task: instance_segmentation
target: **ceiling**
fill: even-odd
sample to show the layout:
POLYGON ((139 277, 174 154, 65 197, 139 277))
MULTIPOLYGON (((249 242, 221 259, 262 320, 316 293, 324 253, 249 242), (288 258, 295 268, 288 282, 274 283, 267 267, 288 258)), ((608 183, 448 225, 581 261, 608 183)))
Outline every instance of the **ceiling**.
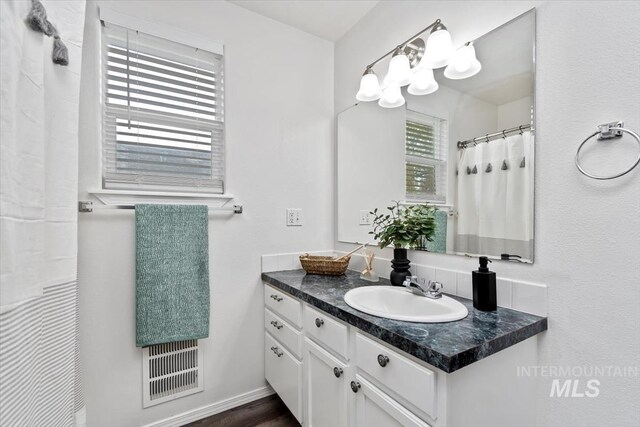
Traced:
POLYGON ((336 41, 340 38, 377 4, 381 0, 228 0, 229 2, 246 9, 330 41, 336 41))

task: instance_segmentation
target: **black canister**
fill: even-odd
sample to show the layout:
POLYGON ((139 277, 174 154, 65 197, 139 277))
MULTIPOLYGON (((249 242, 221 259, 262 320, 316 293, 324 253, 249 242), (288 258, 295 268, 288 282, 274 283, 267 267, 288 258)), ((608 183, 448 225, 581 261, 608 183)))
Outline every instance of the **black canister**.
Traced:
POLYGON ((492 262, 487 257, 483 256, 479 257, 480 266, 478 270, 472 272, 473 298, 473 307, 482 311, 495 311, 497 307, 496 280, 496 272, 491 272, 488 268, 488 262, 492 262))

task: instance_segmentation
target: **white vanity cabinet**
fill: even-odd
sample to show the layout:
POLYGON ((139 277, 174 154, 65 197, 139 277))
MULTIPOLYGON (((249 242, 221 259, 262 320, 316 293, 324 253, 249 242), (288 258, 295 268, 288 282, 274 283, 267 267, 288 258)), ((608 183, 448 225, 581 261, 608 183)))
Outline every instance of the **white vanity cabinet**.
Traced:
POLYGON ((535 379, 517 377, 517 366, 534 366, 537 362, 537 340, 535 336, 451 373, 447 373, 391 346, 340 320, 269 285, 265 285, 265 375, 267 380, 302 425, 313 427, 513 427, 533 427, 535 418, 534 407, 535 379))
POLYGON ((296 299, 284 293, 266 285, 264 294, 265 308, 265 339, 264 346, 265 368, 265 378, 287 406, 299 422, 303 422, 303 401, 302 388, 303 380, 302 343, 303 335, 300 329, 302 324, 302 303, 296 299))
POLYGON ((348 427, 348 403, 351 398, 349 388, 348 369, 346 364, 333 356, 327 351, 309 339, 305 338, 304 372, 305 382, 305 421, 307 426, 321 427, 325 426, 348 427))

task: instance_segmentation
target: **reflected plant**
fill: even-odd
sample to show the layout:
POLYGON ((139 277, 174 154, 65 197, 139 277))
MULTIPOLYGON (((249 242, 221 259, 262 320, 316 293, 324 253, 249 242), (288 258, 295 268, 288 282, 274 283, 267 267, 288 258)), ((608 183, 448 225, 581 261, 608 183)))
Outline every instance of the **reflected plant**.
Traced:
POLYGON ((378 214, 377 208, 370 212, 374 217, 372 226, 373 230, 369 232, 379 243, 380 248, 391 246, 395 248, 413 248, 417 246, 422 238, 428 241, 433 241, 436 226, 435 217, 436 208, 427 204, 421 204, 401 206, 399 201, 394 201, 395 205, 387 207, 388 213, 384 213, 378 214))

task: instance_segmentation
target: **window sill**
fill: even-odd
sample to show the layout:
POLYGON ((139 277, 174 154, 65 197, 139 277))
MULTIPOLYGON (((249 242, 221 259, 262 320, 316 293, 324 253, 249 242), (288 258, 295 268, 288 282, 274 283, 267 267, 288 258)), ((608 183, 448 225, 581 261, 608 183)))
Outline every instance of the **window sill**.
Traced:
POLYGON ((129 205, 139 203, 156 203, 179 204, 203 204, 209 207, 222 207, 235 198, 230 194, 221 194, 164 192, 158 191, 120 190, 107 190, 101 189, 88 192, 105 205, 129 205))

